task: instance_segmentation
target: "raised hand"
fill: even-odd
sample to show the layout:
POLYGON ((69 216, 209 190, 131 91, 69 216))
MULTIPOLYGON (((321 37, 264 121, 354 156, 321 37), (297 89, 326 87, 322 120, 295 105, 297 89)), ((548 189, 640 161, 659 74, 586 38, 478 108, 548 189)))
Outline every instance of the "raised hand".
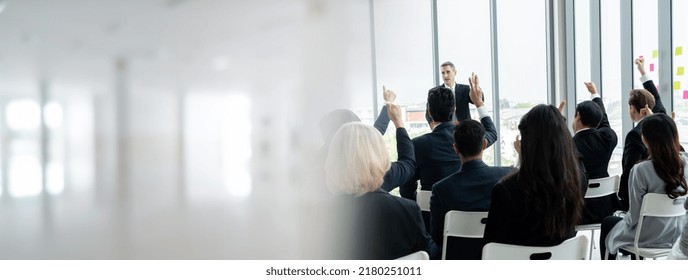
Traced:
POLYGON ((471 100, 476 106, 477 107, 481 107, 484 105, 483 98, 483 92, 479 85, 479 80, 478 76, 474 74, 473 72, 469 78, 469 82, 470 90, 469 96, 471 100))
POLYGON ((597 90, 595 84, 592 82, 584 82, 585 85, 587 89, 590 94, 596 94, 597 92, 597 90))
POLYGON ((521 154, 521 144, 520 135, 517 135, 515 141, 513 142, 514 148, 519 155, 521 154))
POLYGON ((646 106, 640 110, 640 115, 643 117, 645 117, 653 114, 652 110, 651 110, 647 104, 646 105, 646 106))
POLYGON ((635 59, 634 63, 636 64, 637 68, 641 75, 645 75, 646 73, 644 64, 645 60, 645 58, 641 57, 637 59, 635 59))
POLYGON ((394 102, 396 98, 396 94, 391 90, 387 89, 383 84, 383 96, 385 103, 389 104, 394 102))
POLYGON ((394 124, 396 128, 404 127, 403 126, 403 122, 401 114, 401 110, 400 106, 395 104, 390 103, 386 105, 388 110, 388 115, 390 119, 394 124))
POLYGON ((565 115, 564 113, 566 102, 565 100, 562 100, 559 105, 558 108, 559 112, 563 115, 565 115))

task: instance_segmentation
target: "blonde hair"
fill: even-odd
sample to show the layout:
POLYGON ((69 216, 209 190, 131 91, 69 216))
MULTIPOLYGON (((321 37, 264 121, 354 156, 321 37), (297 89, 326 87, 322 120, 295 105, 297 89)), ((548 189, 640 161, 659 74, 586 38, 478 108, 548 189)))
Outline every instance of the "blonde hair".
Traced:
POLYGON ((330 145, 326 162, 326 182, 329 189, 336 194, 348 194, 358 196, 374 191, 382 185, 385 173, 389 170, 391 165, 381 133, 371 126, 355 122, 342 125, 334 136, 330 145))

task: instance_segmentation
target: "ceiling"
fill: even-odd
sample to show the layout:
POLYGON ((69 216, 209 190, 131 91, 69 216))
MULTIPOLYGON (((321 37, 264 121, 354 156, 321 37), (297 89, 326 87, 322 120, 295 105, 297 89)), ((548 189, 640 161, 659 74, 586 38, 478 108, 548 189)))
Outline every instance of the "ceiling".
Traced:
POLYGON ((219 89, 247 87, 242 84, 253 79, 265 65, 294 63, 298 56, 299 42, 295 40, 304 9, 303 1, 260 0, 256 1, 212 0, 65 0, 54 1, 34 0, 0 0, 6 6, 0 14, 0 93, 30 92, 41 79, 60 85, 85 87, 94 92, 108 92, 113 86, 116 62, 120 59, 127 62, 128 78, 131 85, 162 90, 173 90, 195 88, 219 89))

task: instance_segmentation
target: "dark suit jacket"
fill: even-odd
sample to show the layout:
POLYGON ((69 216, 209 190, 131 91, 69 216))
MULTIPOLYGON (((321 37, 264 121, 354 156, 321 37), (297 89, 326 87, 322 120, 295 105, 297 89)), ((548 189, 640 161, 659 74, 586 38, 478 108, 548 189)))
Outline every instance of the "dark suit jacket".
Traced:
MULTIPOLYGON (((576 235, 575 225, 572 225, 567 235, 562 238, 550 236, 544 234, 544 228, 541 222, 541 217, 529 214, 524 210, 529 208, 525 201, 524 193, 518 183, 516 176, 508 177, 496 184, 492 192, 491 205, 489 212, 483 240, 486 244, 492 242, 520 245, 533 246, 554 246, 576 235)), ((587 191, 588 183, 587 176, 582 170, 581 175, 581 196, 587 191)))
MULTIPOLYGON (((455 104, 456 106, 454 120, 459 121, 469 119, 471 118, 470 114, 469 103, 473 103, 470 99, 469 92, 470 94, 470 88, 468 85, 460 84, 456 83, 454 88, 455 98, 455 104)), ((427 103, 426 105, 426 120, 429 124, 432 120, 427 109, 427 103)), ((442 84, 438 86, 444 87, 444 84, 442 84)), ((483 100, 484 102, 484 95, 483 100)))
MULTIPOLYGON (((579 153, 582 157, 583 163, 590 179, 609 177, 608 170, 608 165, 613 152, 617 144, 618 140, 616 133, 611 129, 603 102, 601 98, 596 98, 592 101, 597 103, 603 112, 603 117, 598 127, 585 130, 576 133, 573 137, 574 142, 579 153)), ((600 223, 603 218, 614 213, 616 202, 616 195, 610 195, 605 197, 586 199, 581 224, 600 223)))
MULTIPOLYGON (((423 190, 430 190, 435 183, 456 172, 461 168, 461 162, 459 156, 453 148, 454 141, 453 136, 454 126, 453 122, 444 122, 435 127, 432 132, 412 139, 416 158, 416 169, 414 177, 405 184, 400 187, 400 193, 402 197, 415 200, 416 194, 416 181, 420 179, 421 185, 423 190)), ((485 117, 480 120, 485 129, 485 137, 490 147, 497 139, 497 131, 490 117, 485 117)))
POLYGON ((348 252, 343 256, 347 259, 394 259, 422 250, 428 252, 430 256, 437 257, 439 251, 427 232, 423 223, 419 206, 413 201, 394 196, 378 188, 377 191, 367 193, 359 197, 347 196, 340 197, 337 208, 339 213, 346 212, 351 213, 350 220, 351 224, 341 225, 345 233, 351 234, 345 248, 348 252))
MULTIPOLYGON (((619 189, 618 193, 620 205, 618 205, 618 210, 627 211, 629 210, 629 204, 628 181, 631 169, 638 162, 647 158, 649 154, 641 139, 641 131, 643 122, 642 120, 626 135, 622 160, 622 174, 620 178, 619 189)), ((661 113, 666 114, 666 110, 664 107, 657 90, 652 80, 647 80, 642 86, 654 96, 656 104, 652 109, 653 113, 661 113)))
MULTIPOLYGON (((432 188, 432 196, 430 201, 431 219, 431 235, 436 244, 441 248, 443 241, 444 220, 446 213, 451 210, 468 211, 488 211, 490 207, 492 189, 497 182, 515 169, 510 167, 492 167, 487 165, 481 160, 472 160, 464 163, 459 171, 436 183, 432 188)), ((447 259, 471 259, 476 260, 481 259, 481 252, 483 243, 481 239, 459 238, 449 238, 447 249, 447 259)))
POLYGON ((414 176, 416 167, 414 147, 405 128, 397 128, 396 133, 397 150, 398 158, 396 162, 392 162, 390 169, 385 173, 383 184, 380 188, 388 192, 393 189, 406 183, 412 180, 414 176))

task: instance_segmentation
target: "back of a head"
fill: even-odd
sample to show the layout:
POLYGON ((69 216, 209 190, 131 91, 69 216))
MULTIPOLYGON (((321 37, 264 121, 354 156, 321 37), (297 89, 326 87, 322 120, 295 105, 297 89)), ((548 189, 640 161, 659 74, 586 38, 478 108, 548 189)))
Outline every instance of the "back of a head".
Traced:
POLYGON ((453 92, 448 88, 442 86, 438 86, 429 90, 427 99, 428 105, 428 109, 434 122, 444 122, 451 121, 455 106, 455 98, 453 92))
POLYGON ((597 127, 603 118, 603 114, 601 109, 598 104, 592 101, 588 100, 580 103, 576 106, 576 112, 579 116, 582 124, 588 127, 597 127))
POLYGON ((581 216, 583 197, 581 189, 581 176, 572 138, 561 113, 553 105, 538 105, 523 116, 518 127, 521 135, 520 169, 515 176, 526 200, 528 214, 542 216, 541 222, 546 234, 562 237, 566 234, 570 227, 577 224, 581 216))
POLYGON ((655 99, 653 95, 648 91, 644 89, 633 89, 629 94, 628 104, 634 106, 637 112, 640 113, 639 111, 647 105, 651 109, 653 109, 655 105, 655 99))
POLYGON ((678 132, 676 125, 672 118, 665 114, 660 113, 651 115, 645 118, 641 133, 650 152, 650 158, 657 174, 666 184, 665 189, 668 195, 673 198, 678 196, 685 195, 687 188, 684 173, 684 163, 680 156, 680 148, 678 132))
POLYGON ((357 122, 353 122, 342 125, 331 140, 325 167, 326 171, 326 180, 328 188, 335 194, 348 194, 358 196, 375 190, 382 185, 384 176, 391 164, 381 133, 371 126, 357 122))
POLYGON ((321 118, 319 125, 322 137, 325 145, 329 144, 332 138, 340 127, 345 124, 351 122, 361 122, 360 118, 356 114, 349 110, 345 109, 338 109, 330 112, 321 118))
POLYGON ((455 126, 454 133, 454 138, 455 144, 462 157, 470 157, 478 155, 483 149, 485 130, 482 124, 474 119, 461 121, 458 125, 455 126))

